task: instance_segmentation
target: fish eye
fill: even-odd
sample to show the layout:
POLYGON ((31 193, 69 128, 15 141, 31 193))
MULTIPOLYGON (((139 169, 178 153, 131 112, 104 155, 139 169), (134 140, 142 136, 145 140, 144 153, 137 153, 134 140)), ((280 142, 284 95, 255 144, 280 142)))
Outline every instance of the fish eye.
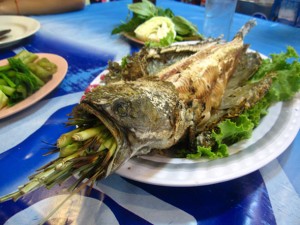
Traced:
POLYGON ((129 108, 130 106, 130 102, 127 101, 123 99, 119 99, 115 101, 113 105, 113 108, 112 108, 115 113, 121 117, 127 117, 128 115, 129 108))

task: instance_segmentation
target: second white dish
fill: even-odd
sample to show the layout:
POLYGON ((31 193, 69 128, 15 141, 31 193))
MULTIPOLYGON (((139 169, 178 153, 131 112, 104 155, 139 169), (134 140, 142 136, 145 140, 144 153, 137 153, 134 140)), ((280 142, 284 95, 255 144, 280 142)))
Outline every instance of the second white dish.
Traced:
POLYGON ((36 32, 40 29, 40 23, 36 20, 32 18, 24 16, 0 16, 0 30, 9 29, 12 31, 0 39, 0 49, 8 47, 13 45, 17 43, 23 39, 30 36, 36 32))

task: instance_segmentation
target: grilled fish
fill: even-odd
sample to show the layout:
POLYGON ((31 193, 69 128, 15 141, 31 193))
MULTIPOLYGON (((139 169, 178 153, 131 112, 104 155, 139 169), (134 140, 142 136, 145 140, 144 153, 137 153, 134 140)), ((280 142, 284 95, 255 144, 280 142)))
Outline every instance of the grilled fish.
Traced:
POLYGON ((115 64, 111 64, 106 86, 99 86, 88 92, 77 106, 73 110, 69 119, 69 124, 78 126, 75 130, 61 136, 57 142, 57 146, 54 151, 60 151, 60 158, 43 167, 32 177, 30 182, 21 187, 14 193, 0 200, 15 199, 40 186, 52 187, 54 184, 62 182, 75 173, 79 173, 79 179, 70 189, 81 190, 79 185, 87 178, 89 183, 105 177, 112 173, 129 159, 137 155, 149 153, 152 149, 167 149, 183 141, 188 141, 191 147, 195 147, 196 136, 200 134, 208 124, 213 124, 211 114, 225 104, 222 101, 228 82, 233 75, 239 63, 239 59, 244 55, 247 47, 243 42, 244 35, 255 25, 255 21, 249 21, 234 38, 231 42, 226 43, 215 40, 205 42, 198 45, 186 46, 175 46, 159 49, 143 49, 135 56, 131 58, 132 62, 124 69, 115 64), (181 52, 178 57, 173 57, 171 52, 181 52), (164 66, 164 61, 172 61, 164 66), (156 67, 152 65, 161 65, 156 67), (154 64, 149 63, 151 60, 154 64))

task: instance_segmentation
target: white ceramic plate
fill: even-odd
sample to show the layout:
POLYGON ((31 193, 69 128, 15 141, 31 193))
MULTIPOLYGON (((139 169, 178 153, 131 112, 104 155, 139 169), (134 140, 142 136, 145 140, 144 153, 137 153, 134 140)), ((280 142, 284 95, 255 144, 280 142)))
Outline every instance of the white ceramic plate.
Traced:
MULTIPOLYGON (((133 158, 116 171, 117 174, 127 178, 145 183, 166 186, 175 186, 180 187, 205 185, 218 183, 234 179, 250 173, 259 169, 273 160, 283 153, 292 142, 298 133, 300 126, 300 92, 294 99, 288 102, 280 102, 271 107, 268 114, 263 119, 258 127, 254 131, 251 138, 232 145, 229 149, 230 156, 226 158, 218 159, 210 161, 205 159, 199 160, 194 160, 175 158, 170 158, 159 155, 142 156, 133 158)), ((99 84, 101 77, 108 71, 104 71, 90 84, 94 85, 99 84)))
MULTIPOLYGON (((66 60, 60 56, 54 54, 42 53, 37 53, 37 54, 40 58, 44 57, 48 59, 52 62, 57 65, 57 71, 53 76, 51 80, 50 80, 36 92, 27 98, 13 106, 0 109, 0 119, 7 117, 27 108, 40 100, 47 95, 59 85, 64 78, 67 72, 68 68, 68 64, 66 60)), ((0 61, 0 66, 3 65, 7 64, 7 60, 5 59, 0 61)))
POLYGON ((36 20, 32 18, 24 16, 0 16, 0 30, 11 29, 11 32, 6 35, 5 36, 5 37, 0 38, 0 49, 8 47, 13 45, 17 43, 23 39, 29 37, 40 29, 40 23, 36 20))

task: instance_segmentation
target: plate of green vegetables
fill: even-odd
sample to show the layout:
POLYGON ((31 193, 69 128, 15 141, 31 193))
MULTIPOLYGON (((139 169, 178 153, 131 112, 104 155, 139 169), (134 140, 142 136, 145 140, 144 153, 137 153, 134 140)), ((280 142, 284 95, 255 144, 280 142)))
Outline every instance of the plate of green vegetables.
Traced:
POLYGON ((34 104, 46 96, 58 86, 64 78, 68 69, 68 63, 64 58, 58 55, 47 53, 32 53, 24 50, 14 56, 0 61, 0 120, 23 110, 34 104))
POLYGON ((144 0, 138 3, 128 4, 128 9, 132 16, 127 18, 126 21, 122 22, 112 30, 112 35, 119 34, 132 41, 140 44, 144 44, 152 46, 167 46, 175 42, 190 41, 203 40, 203 36, 198 32, 197 26, 183 17, 179 15, 175 15, 170 8, 164 9, 155 5, 148 0, 144 0))

